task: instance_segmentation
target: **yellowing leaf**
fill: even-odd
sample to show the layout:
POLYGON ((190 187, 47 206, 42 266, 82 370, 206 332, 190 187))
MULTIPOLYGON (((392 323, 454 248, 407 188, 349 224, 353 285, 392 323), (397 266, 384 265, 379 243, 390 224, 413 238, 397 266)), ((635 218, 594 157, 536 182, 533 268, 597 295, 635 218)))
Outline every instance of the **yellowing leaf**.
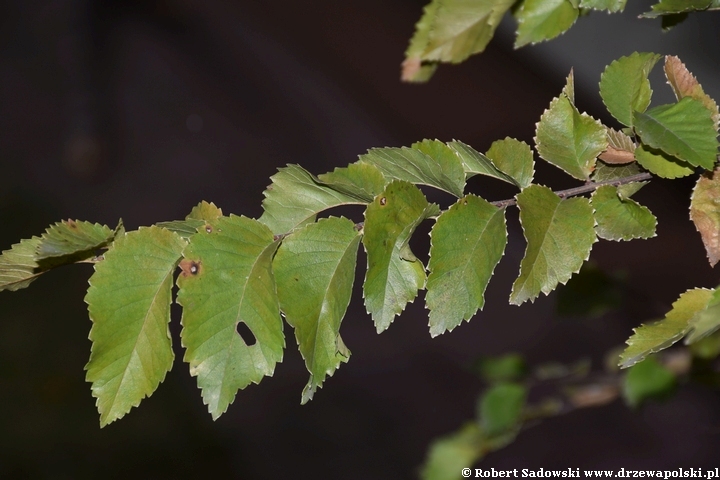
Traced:
POLYGON ((706 173, 699 177, 691 196, 690 217, 701 236, 711 266, 715 266, 720 259, 720 168, 714 171, 706 173))
POLYGON ((453 329, 464 320, 469 320, 484 304, 484 292, 496 266, 503 254, 507 240, 504 211, 473 195, 467 195, 452 206, 439 217, 431 232, 431 244, 426 302, 430 312, 430 332, 433 337, 453 329))
POLYGON ((256 220, 232 215, 210 221, 211 230, 201 229, 191 239, 183 254, 184 258, 180 265, 183 270, 177 281, 179 288, 178 303, 183 306, 181 339, 186 349, 185 361, 189 363, 191 375, 197 376, 203 399, 214 419, 218 418, 235 398, 236 392, 252 383, 259 383, 265 375, 272 375, 276 363, 282 360, 284 345, 283 329, 272 267, 273 256, 278 246, 270 229, 256 220), (250 331, 256 342, 246 342, 237 330, 241 321, 250 331))
POLYGON ((680 100, 685 97, 690 97, 699 101, 710 111, 717 130, 720 119, 720 114, 717 103, 708 95, 704 92, 702 87, 697 80, 677 56, 671 56, 667 55, 665 59, 664 69, 668 82, 672 87, 677 99, 680 100))
POLYGON ((278 250, 273 262, 280 305, 287 321, 295 330, 295 335, 307 368, 310 373, 310 379, 303 392, 302 404, 312 398, 316 389, 321 387, 326 375, 332 375, 341 363, 348 360, 350 352, 345 346, 339 334, 339 328, 351 298, 358 246, 361 238, 352 221, 342 218, 327 218, 306 226, 285 238, 278 250))
POLYGON ((627 164, 635 161, 634 154, 636 147, 631 138, 623 133, 610 128, 606 128, 608 145, 606 150, 600 154, 598 158, 608 164, 627 164))
POLYGON ((93 344, 87 368, 87 381, 92 382, 92 391, 97 400, 101 426, 123 417, 133 407, 138 405, 143 398, 152 394, 171 368, 174 358, 168 326, 170 317, 171 291, 174 271, 186 242, 177 235, 167 230, 153 226, 118 236, 102 262, 95 263, 95 272, 89 280, 90 286, 86 298, 90 318, 94 322, 89 336, 93 344))
POLYGON ((532 185, 516 196, 521 222, 527 242, 527 247, 521 264, 519 277, 514 282, 510 299, 511 304, 519 305, 528 300, 534 300, 541 292, 548 294, 560 283, 565 284, 573 274, 577 272, 588 257, 595 239, 593 211, 588 199, 582 198, 561 199, 546 186, 532 185))
POLYGON ((198 205, 194 207, 191 211, 186 217, 187 221, 191 219, 208 221, 217 219, 218 217, 222 216, 222 210, 213 203, 211 202, 201 201, 198 205))

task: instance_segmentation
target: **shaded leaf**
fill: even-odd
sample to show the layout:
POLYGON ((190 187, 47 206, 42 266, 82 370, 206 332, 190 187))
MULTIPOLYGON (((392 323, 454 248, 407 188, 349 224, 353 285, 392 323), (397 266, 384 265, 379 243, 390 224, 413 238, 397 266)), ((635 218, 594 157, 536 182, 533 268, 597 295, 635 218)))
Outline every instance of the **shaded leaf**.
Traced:
POLYGON ((515 14, 518 21, 517 36, 514 47, 519 48, 525 45, 555 38, 570 28, 578 18, 579 12, 577 5, 568 0, 525 0, 515 14))
POLYGON ((123 229, 121 221, 116 230, 112 230, 107 226, 84 221, 69 220, 60 222, 50 226, 42 236, 36 250, 35 260, 39 261, 49 258, 71 256, 80 254, 86 257, 93 256, 96 249, 103 247, 111 243, 117 232, 123 229))
POLYGON ((599 155, 599 159, 609 164, 626 164, 635 161, 634 151, 636 147, 632 139, 623 133, 610 128, 606 128, 607 139, 608 143, 607 149, 599 155))
POLYGON ((532 183, 534 172, 534 164, 532 151, 529 145, 524 142, 508 137, 504 139, 493 142, 486 155, 492 162, 497 169, 506 174, 514 180, 515 185, 523 189, 532 183))
POLYGON ((671 346, 685 335, 690 327, 689 323, 697 313, 705 309, 713 292, 706 289, 693 289, 684 293, 673 303, 672 308, 666 315, 664 319, 654 323, 643 325, 634 329, 634 333, 626 342, 628 346, 621 355, 619 364, 621 368, 626 368, 644 360, 649 355, 671 346))
POLYGON ((189 363, 191 375, 197 376, 203 399, 213 418, 217 419, 234 399, 237 391, 252 383, 259 383, 264 375, 272 375, 276 363, 282 360, 284 344, 283 328, 272 269, 272 259, 278 244, 269 228, 256 220, 232 215, 210 221, 211 231, 200 229, 183 253, 184 259, 180 264, 183 271, 177 281, 179 288, 178 303, 183 306, 181 339, 186 351, 184 360, 189 363), (256 341, 248 345, 237 330, 240 321, 249 328, 256 341))
POLYGON ((580 180, 587 180, 593 170, 597 156, 607 148, 607 142, 605 128, 596 120, 586 114, 580 114, 566 96, 559 96, 552 101, 549 108, 544 112, 536 126, 536 135, 535 139, 537 151, 542 158, 580 180))
POLYGON ((262 203, 264 212, 258 220, 269 227, 276 234, 283 234, 314 220, 317 213, 339 205, 366 203, 354 196, 346 194, 323 184, 313 175, 298 165, 287 165, 271 177, 272 183, 263 194, 265 198, 262 203))
POLYGON ((715 266, 720 259, 720 210, 718 206, 720 202, 720 168, 716 168, 715 171, 706 173, 700 176, 695 186, 691 197, 690 216, 701 237, 706 250, 708 259, 711 266, 715 266))
POLYGON ((331 172, 319 175, 318 178, 323 184, 337 191, 356 198, 361 201, 367 203, 371 202, 376 196, 384 190, 386 184, 386 180, 378 168, 371 164, 362 162, 357 162, 341 168, 336 168, 331 172))
POLYGON ((611 165, 607 164, 602 161, 598 161, 592 176, 592 180, 595 182, 601 182, 610 181, 635 175, 641 173, 641 170, 636 162, 628 164, 616 165, 611 165))
POLYGON ((464 320, 469 320, 484 304, 484 293, 496 266, 503 255, 507 240, 504 210, 497 207, 474 195, 467 195, 441 214, 431 231, 431 243, 426 302, 430 312, 429 318, 430 332, 433 337, 455 328, 464 320))
POLYGON ((591 204, 595 211, 596 231, 598 237, 608 240, 630 240, 638 238, 650 238, 655 236, 657 221, 649 209, 628 198, 621 198, 617 187, 608 185, 598 187, 591 197, 591 204))
POLYGON ((485 392, 481 398, 478 407, 479 416, 482 431, 489 436, 499 435, 517 429, 525 403, 527 394, 527 390, 524 386, 514 383, 502 383, 492 387, 485 392))
POLYGON ((197 206, 193 207, 190 213, 186 216, 186 220, 200 220, 209 221, 214 220, 221 216, 222 216, 222 210, 213 203, 211 202, 201 201, 197 206))
POLYGON ((706 9, 712 4, 712 0, 661 0, 652 6, 650 12, 646 12, 640 15, 640 17, 649 18, 654 18, 658 16, 706 9))
POLYGON ((372 148, 368 153, 360 156, 360 160, 374 165, 379 168, 386 178, 431 186, 448 192, 458 197, 462 196, 465 183, 462 165, 458 158, 445 155, 435 158, 424 153, 417 148, 387 148, 372 148))
POLYGON ((468 468, 486 455, 486 439, 476 422, 469 422, 457 431, 445 436, 433 440, 429 447, 426 460, 419 476, 424 480, 457 480, 463 468, 468 468))
POLYGON ((690 324, 691 330, 685 340, 685 344, 692 344, 704 338, 718 330, 720 327, 720 289, 714 289, 704 309, 699 310, 696 316, 690 320, 690 324))
POLYGON ((158 227, 166 229, 175 233, 186 239, 187 239, 196 233, 198 229, 206 225, 206 220, 190 219, 180 220, 163 222, 159 222, 155 224, 158 227))
POLYGON ((624 379, 623 386, 623 396, 627 404, 632 407, 637 407, 647 400, 662 398, 672 391, 676 383, 675 375, 670 371, 659 363, 652 357, 650 357, 632 367, 628 372, 624 379))
POLYGON ((677 99, 679 100, 685 97, 690 97, 699 101, 710 111, 717 131, 720 114, 717 103, 708 95, 704 91, 702 87, 697 80, 680 60, 677 56, 671 56, 667 55, 665 59, 664 69, 668 82, 672 87, 677 99))
POLYGON ((593 211, 588 199, 582 198, 561 199, 546 186, 532 185, 516 196, 522 226, 527 243, 525 255, 521 263, 519 276, 514 283, 510 299, 511 304, 519 305, 528 300, 534 300, 541 292, 548 294, 560 283, 565 284, 572 274, 577 272, 588 257, 595 239, 593 211))
POLYGON ((621 12, 624 10, 627 0, 580 0, 580 8, 591 8, 597 10, 606 10, 613 13, 617 12, 621 12))
POLYGON ((642 53, 634 52, 633 54, 617 59, 605 68, 600 81, 600 95, 610 114, 623 124, 629 126, 633 126, 633 111, 644 112, 650 104, 652 92, 648 78, 649 73, 660 58, 660 55, 652 53, 642 53))
POLYGON ((101 426, 123 417, 133 407, 138 405, 143 398, 152 394, 171 368, 174 359, 168 325, 170 320, 171 291, 174 271, 186 243, 181 237, 167 230, 153 226, 119 236, 105 255, 103 261, 95 264, 95 272, 89 280, 90 287, 85 298, 93 325, 90 334, 92 345, 90 359, 86 367, 87 381, 92 382, 92 394, 96 397, 101 426))
POLYGON ((465 173, 466 179, 478 174, 489 176, 506 182, 515 185, 518 183, 508 175, 502 172, 494 165, 492 161, 484 155, 471 147, 459 141, 453 141, 446 144, 455 151, 462 163, 465 173))
POLYGON ((421 261, 415 258, 409 248, 408 242, 413 232, 432 207, 418 188, 408 182, 396 180, 389 184, 385 191, 370 204, 365 213, 363 244, 367 253, 368 265, 363 288, 366 308, 374 320, 378 334, 388 328, 394 317, 404 309, 406 304, 415 298, 419 289, 425 285, 425 271, 421 261))
POLYGON ((635 155, 637 162, 644 168, 650 172, 661 177, 670 179, 683 177, 694 173, 694 169, 690 164, 657 149, 651 148, 641 144, 635 149, 635 155))
POLYGON ((565 316, 582 316, 588 318, 599 317, 610 311, 619 308, 624 296, 624 285, 619 275, 609 275, 591 262, 586 262, 578 273, 569 280, 566 285, 558 289, 556 307, 558 315, 565 316))
POLYGON ((527 373, 527 366, 522 356, 515 353, 511 353, 496 357, 491 357, 483 358, 478 361, 476 368, 481 377, 484 381, 489 383, 519 380, 527 373))
POLYGON ((0 257, 0 291, 7 290, 14 291, 25 288, 41 274, 46 271, 39 268, 35 258, 35 252, 41 241, 40 237, 33 237, 30 239, 25 239, 14 245, 8 250, 3 251, 0 257))
POLYGON ((339 328, 351 298, 358 246, 361 238, 352 221, 342 218, 327 218, 306 226, 286 237, 276 253, 273 265, 280 305, 287 321, 295 330, 295 335, 307 368, 310 373, 310 379, 303 392, 302 403, 311 400, 317 388, 321 387, 326 375, 332 375, 341 363, 348 360, 350 352, 345 346, 339 334, 339 328))
POLYGON ((716 160, 718 143, 716 139, 717 134, 711 112, 698 101, 689 97, 684 97, 677 103, 669 105, 664 105, 650 109, 645 113, 633 112, 635 128, 642 140, 643 144, 663 151, 694 166, 701 166, 706 169, 711 169, 716 160))

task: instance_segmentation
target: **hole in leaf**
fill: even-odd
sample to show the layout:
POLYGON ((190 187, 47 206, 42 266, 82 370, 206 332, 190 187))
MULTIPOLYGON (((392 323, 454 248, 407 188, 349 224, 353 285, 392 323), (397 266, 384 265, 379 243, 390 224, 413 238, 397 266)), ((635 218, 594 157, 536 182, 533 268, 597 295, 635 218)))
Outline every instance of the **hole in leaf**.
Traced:
POLYGON ((243 322, 238 322, 236 329, 237 333, 240 335, 244 342, 247 346, 251 346, 256 343, 256 339, 254 335, 248 326, 243 322))

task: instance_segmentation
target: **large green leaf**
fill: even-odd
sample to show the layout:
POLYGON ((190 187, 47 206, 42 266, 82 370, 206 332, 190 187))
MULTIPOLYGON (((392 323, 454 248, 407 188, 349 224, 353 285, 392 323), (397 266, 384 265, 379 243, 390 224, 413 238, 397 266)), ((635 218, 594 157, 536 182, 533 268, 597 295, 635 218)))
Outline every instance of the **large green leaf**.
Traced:
POLYGON ((595 239, 593 211, 588 199, 582 198, 561 199, 546 186, 532 185, 516 196, 521 222, 527 242, 526 252, 521 264, 519 277, 514 282, 510 299, 511 304, 519 305, 528 299, 533 300, 542 292, 548 294, 560 283, 566 283, 573 274, 577 272, 588 257, 595 239))
POLYGON ((634 154, 637 161, 641 166, 650 172, 660 177, 672 179, 687 176, 694 173, 694 168, 688 163, 659 150, 641 144, 635 150, 634 154))
POLYGON ((459 141, 453 141, 446 143, 458 156, 462 163, 466 179, 479 174, 489 176, 506 182, 515 185, 517 184, 516 180, 499 170, 488 157, 477 151, 471 147, 459 141))
POLYGON ((170 318, 171 293, 173 274, 186 242, 173 232, 153 226, 119 236, 105 255, 103 260, 95 265, 95 272, 89 280, 90 287, 85 298, 93 325, 89 336, 93 343, 86 378, 92 385, 93 396, 97 398, 101 426, 123 417, 133 407, 138 405, 143 398, 152 394, 171 368, 174 358, 168 326, 170 318))
POLYGON ((712 5, 713 0, 661 0, 652 6, 650 12, 647 12, 641 15, 641 17, 648 18, 654 18, 658 16, 665 15, 701 10, 705 10, 712 5))
POLYGON ((319 175, 318 178, 323 184, 339 192, 355 197, 365 203, 370 203, 377 195, 383 191, 387 182, 378 168, 371 164, 362 162, 357 162, 341 168, 336 168, 331 172, 319 175))
POLYGON ((323 184, 320 180, 298 165, 287 165, 271 177, 272 183, 263 194, 265 198, 262 203, 264 212, 258 221, 268 226, 274 234, 285 234, 297 227, 313 221, 317 213, 335 206, 347 204, 364 204, 365 202, 353 195, 349 195, 323 184))
POLYGON ((534 164, 532 151, 529 145, 524 142, 508 137, 504 139, 495 141, 487 152, 486 155, 492 162, 497 169, 503 172, 513 179, 516 186, 523 189, 532 183, 534 172, 534 164))
POLYGON ((370 149, 367 154, 360 155, 360 161, 372 164, 379 168, 386 178, 431 186, 448 192, 458 197, 462 197, 465 183, 463 166, 458 157, 444 154, 434 158, 420 150, 422 144, 416 144, 411 148, 394 148, 390 147, 370 149))
POLYGON ((720 327, 720 288, 713 290, 704 309, 700 310, 695 317, 690 320, 690 324, 691 330, 685 340, 685 344, 692 344, 704 338, 718 330, 720 327))
POLYGON ((715 266, 720 259, 720 210, 717 205, 720 205, 720 169, 716 169, 715 171, 707 173, 699 177, 694 189, 691 197, 690 216, 696 228, 700 234, 707 253, 707 256, 711 266, 715 266))
POLYGON ((203 399, 214 419, 220 416, 234 399, 237 391, 252 383, 259 383, 264 375, 272 375, 276 363, 282 360, 284 345, 283 329, 272 267, 272 258, 279 244, 268 227, 253 219, 231 215, 210 221, 211 231, 202 229, 190 239, 190 243, 183 253, 184 259, 180 264, 183 271, 178 279, 178 303, 183 306, 181 343, 186 347, 185 361, 189 362, 191 375, 197 376, 203 399), (244 323, 254 337, 256 343, 247 344, 237 330, 240 322, 244 323))
POLYGON ((321 387, 326 375, 332 375, 341 363, 348 360, 350 352, 345 346, 339 334, 339 328, 351 298, 358 245, 361 238, 352 221, 342 218, 327 218, 306 226, 285 238, 278 250, 273 263, 280 306, 288 323, 295 329, 295 336, 311 377, 303 392, 302 398, 303 404, 312 398, 316 389, 321 387))
POLYGON ((421 221, 427 217, 432 208, 420 190, 409 182, 401 181, 393 181, 368 207, 365 213, 363 244, 367 253, 368 265, 364 283, 364 295, 366 308, 374 320, 378 334, 388 328, 395 316, 404 310, 406 304, 415 298, 419 289, 424 286, 426 277, 422 262, 413 255, 408 244, 410 237, 421 221))
POLYGON ((694 289, 683 293, 673 305, 671 310, 666 314, 665 318, 657 322, 640 326, 634 329, 634 334, 625 342, 629 345, 620 356, 620 367, 627 368, 645 359, 648 355, 655 353, 672 345, 683 337, 688 331, 690 327, 689 322, 695 317, 697 313, 705 309, 712 295, 712 291, 705 289, 694 289))
POLYGON ((525 0, 515 14, 518 21, 517 37, 515 41, 515 48, 519 48, 527 44, 540 42, 554 38, 569 29, 574 23, 578 17, 579 11, 576 1, 568 0, 525 0))
POLYGON ((41 240, 38 236, 30 239, 25 239, 16 244, 12 245, 11 249, 3 251, 0 257, 0 291, 6 290, 13 291, 20 289, 25 288, 41 274, 45 271, 39 268, 38 264, 35 259, 36 250, 41 240))
POLYGON ((600 95, 609 112, 619 121, 623 124, 629 126, 633 124, 633 111, 644 112, 650 103, 652 92, 648 78, 649 73, 660 58, 660 55, 652 53, 635 53, 618 59, 608 65, 601 76, 600 85, 600 95))
POLYGON ((643 143, 689 163, 694 166, 700 166, 708 170, 712 169, 717 157, 717 134, 711 112, 701 102, 690 97, 684 97, 678 103, 656 107, 649 110, 645 113, 634 112, 634 122, 635 128, 643 143))
POLYGON ((439 217, 431 232, 431 243, 426 302, 430 312, 429 318, 430 332, 433 337, 453 329, 464 320, 469 320, 484 304, 484 292, 496 266, 502 257, 507 241, 504 210, 497 207, 474 195, 467 195, 452 206, 439 217))
POLYGON ((606 10, 610 12, 620 12, 624 10, 627 0, 580 0, 580 8, 590 8, 598 10, 606 10))
POLYGON ((629 240, 639 238, 650 238, 654 236, 657 220, 647 207, 642 206, 630 198, 623 198, 618 192, 618 186, 604 185, 596 189, 591 198, 591 203, 595 213, 597 235, 601 238, 608 240, 629 240))
POLYGON ((527 388, 517 383, 501 383, 492 387, 485 392, 479 401, 478 410, 481 427, 484 433, 489 436, 494 436, 506 433, 517 429, 520 422, 527 395, 527 388))
POLYGON ((540 156, 550 163, 560 168, 577 179, 588 180, 593 170, 597 156, 607 148, 606 130, 599 122, 586 114, 580 114, 575 107, 564 94, 552 101, 549 108, 542 115, 540 121, 536 126, 536 147, 540 156))
POLYGON ((43 235, 37 248, 35 257, 38 261, 49 258, 63 257, 81 254, 92 256, 95 250, 111 243, 117 232, 122 230, 122 221, 115 231, 104 225, 76 220, 66 220, 49 227, 43 235))

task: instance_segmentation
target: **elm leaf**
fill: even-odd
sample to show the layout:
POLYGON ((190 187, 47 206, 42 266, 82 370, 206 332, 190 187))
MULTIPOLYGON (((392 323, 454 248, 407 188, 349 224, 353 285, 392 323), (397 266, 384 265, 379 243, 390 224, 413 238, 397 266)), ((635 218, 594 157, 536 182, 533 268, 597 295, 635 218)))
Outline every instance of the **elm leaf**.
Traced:
POLYGON ((643 18, 654 18, 663 15, 682 13, 706 9, 712 5, 713 0, 661 0, 652 6, 650 12, 645 12, 639 16, 643 18))
POLYGON ((96 249, 103 247, 112 242, 115 235, 123 229, 121 221, 115 230, 100 224, 76 220, 69 220, 60 222, 50 226, 42 236, 36 251, 35 259, 39 262, 44 259, 79 255, 86 258, 93 256, 96 249))
POLYGON ((644 112, 650 104, 652 92, 648 78, 649 73, 660 58, 660 55, 652 53, 642 53, 634 52, 633 54, 619 58, 606 67, 601 77, 600 84, 600 95, 610 114, 625 126, 633 126, 633 111, 644 112))
POLYGON ((665 59, 664 69, 668 82, 671 86, 678 100, 688 96, 701 102, 710 111, 717 131, 720 120, 720 114, 717 103, 708 95, 704 91, 702 87, 694 76, 680 60, 677 56, 671 56, 667 55, 665 59))
POLYGON ((589 8, 597 10, 606 10, 611 13, 620 12, 624 10, 627 0, 580 0, 580 8, 589 8))
POLYGON ((431 243, 426 302, 430 312, 429 318, 430 332, 433 337, 455 328, 464 320, 469 320, 484 304, 484 293, 496 266, 503 255, 507 240, 504 210, 494 206, 483 199, 473 195, 467 195, 441 214, 431 231, 431 243))
POLYGON ((720 202, 720 167, 714 171, 706 173, 700 176, 695 186, 691 197, 690 216, 701 237, 706 250, 708 259, 711 266, 715 266, 720 259, 720 210, 718 206, 720 202))
POLYGON ((221 216, 222 216, 222 210, 213 203, 211 202, 202 201, 197 205, 196 205, 186 217, 186 220, 202 220, 207 221, 214 220, 221 216))
POLYGON ((179 287, 178 302, 183 308, 181 340, 186 351, 184 360, 189 363, 191 376, 197 376, 203 399, 214 419, 218 418, 234 400, 237 392, 252 383, 259 383, 265 375, 272 375, 276 364, 282 360, 284 345, 283 327, 272 268, 272 260, 279 243, 269 228, 256 220, 232 215, 209 221, 210 229, 201 229, 190 239, 190 243, 183 253, 184 258, 180 264, 182 271, 177 281, 179 287), (244 340, 238 331, 238 324, 243 322, 256 341, 244 340))
POLYGON ((275 256, 273 266, 280 305, 287 321, 295 330, 295 335, 307 368, 310 373, 310 379, 303 392, 302 403, 309 402, 317 388, 321 387, 326 375, 332 375, 341 363, 348 360, 350 352, 345 346, 339 334, 340 324, 350 302, 358 247, 361 237, 353 222, 347 219, 331 217, 303 227, 284 239, 275 256))
POLYGON ((685 344, 692 344, 704 338, 718 330, 720 327, 720 289, 715 289, 712 293, 704 309, 700 310, 695 317, 690 320, 690 325, 691 329, 685 340, 685 344))
POLYGON ((168 325, 170 320, 171 291, 173 282, 173 273, 187 242, 174 233, 156 226, 152 226, 118 236, 102 261, 94 265, 95 271, 89 281, 90 287, 85 298, 93 325, 90 334, 92 345, 90 359, 86 367, 87 381, 92 382, 92 393, 96 399, 102 427, 124 416, 145 397, 153 393, 172 366, 174 357, 168 325))
POLYGON ((341 193, 354 197, 365 203, 370 203, 377 195, 383 191, 387 182, 382 173, 378 168, 371 164, 362 162, 357 162, 348 165, 348 167, 336 168, 331 172, 318 175, 318 179, 322 184, 331 188, 341 193))
POLYGON ((6 290, 13 291, 28 287, 37 277, 45 271, 41 269, 35 259, 35 252, 41 241, 40 237, 32 237, 15 244, 8 250, 3 251, 0 257, 0 291, 6 290))
POLYGON ((454 141, 446 143, 458 156, 462 163, 466 179, 479 174, 484 175, 498 179, 517 186, 517 181, 505 173, 501 171, 494 165, 493 161, 473 148, 459 141, 454 141))
POLYGON ((636 146, 632 139, 624 133, 610 128, 606 128, 608 145, 606 150, 600 154, 598 158, 608 164, 627 164, 635 161, 634 153, 636 146))
POLYGON ((595 211, 596 229, 598 237, 608 240, 629 240, 639 238, 647 239, 655 236, 657 220, 647 207, 642 206, 627 196, 622 197, 618 191, 618 187, 607 185, 597 187, 591 198, 592 207, 595 211))
POLYGON ((694 168, 688 163, 659 150, 641 144, 636 149, 634 153, 637 161, 641 166, 650 172, 660 177, 672 179, 687 176, 694 173, 694 168))
POLYGON ((549 188, 532 184, 515 197, 520 211, 520 220, 527 243, 525 255, 521 263, 519 276, 513 284, 510 300, 511 304, 519 305, 528 300, 534 300, 541 293, 549 294, 559 283, 565 284, 573 274, 578 272, 583 263, 588 257, 595 239, 593 211, 588 198, 561 199, 549 188))
POLYGON ((522 189, 528 187, 532 182, 534 174, 534 164, 532 151, 529 145, 524 142, 508 137, 504 139, 495 141, 487 152, 486 155, 492 162, 497 169, 506 174, 513 179, 515 185, 522 189))
POLYGON ((570 0, 525 0, 521 5, 515 15, 518 21, 517 37, 515 41, 515 48, 519 48, 527 44, 536 43, 554 38, 566 31, 572 26, 578 17, 579 11, 577 4, 570 0))

